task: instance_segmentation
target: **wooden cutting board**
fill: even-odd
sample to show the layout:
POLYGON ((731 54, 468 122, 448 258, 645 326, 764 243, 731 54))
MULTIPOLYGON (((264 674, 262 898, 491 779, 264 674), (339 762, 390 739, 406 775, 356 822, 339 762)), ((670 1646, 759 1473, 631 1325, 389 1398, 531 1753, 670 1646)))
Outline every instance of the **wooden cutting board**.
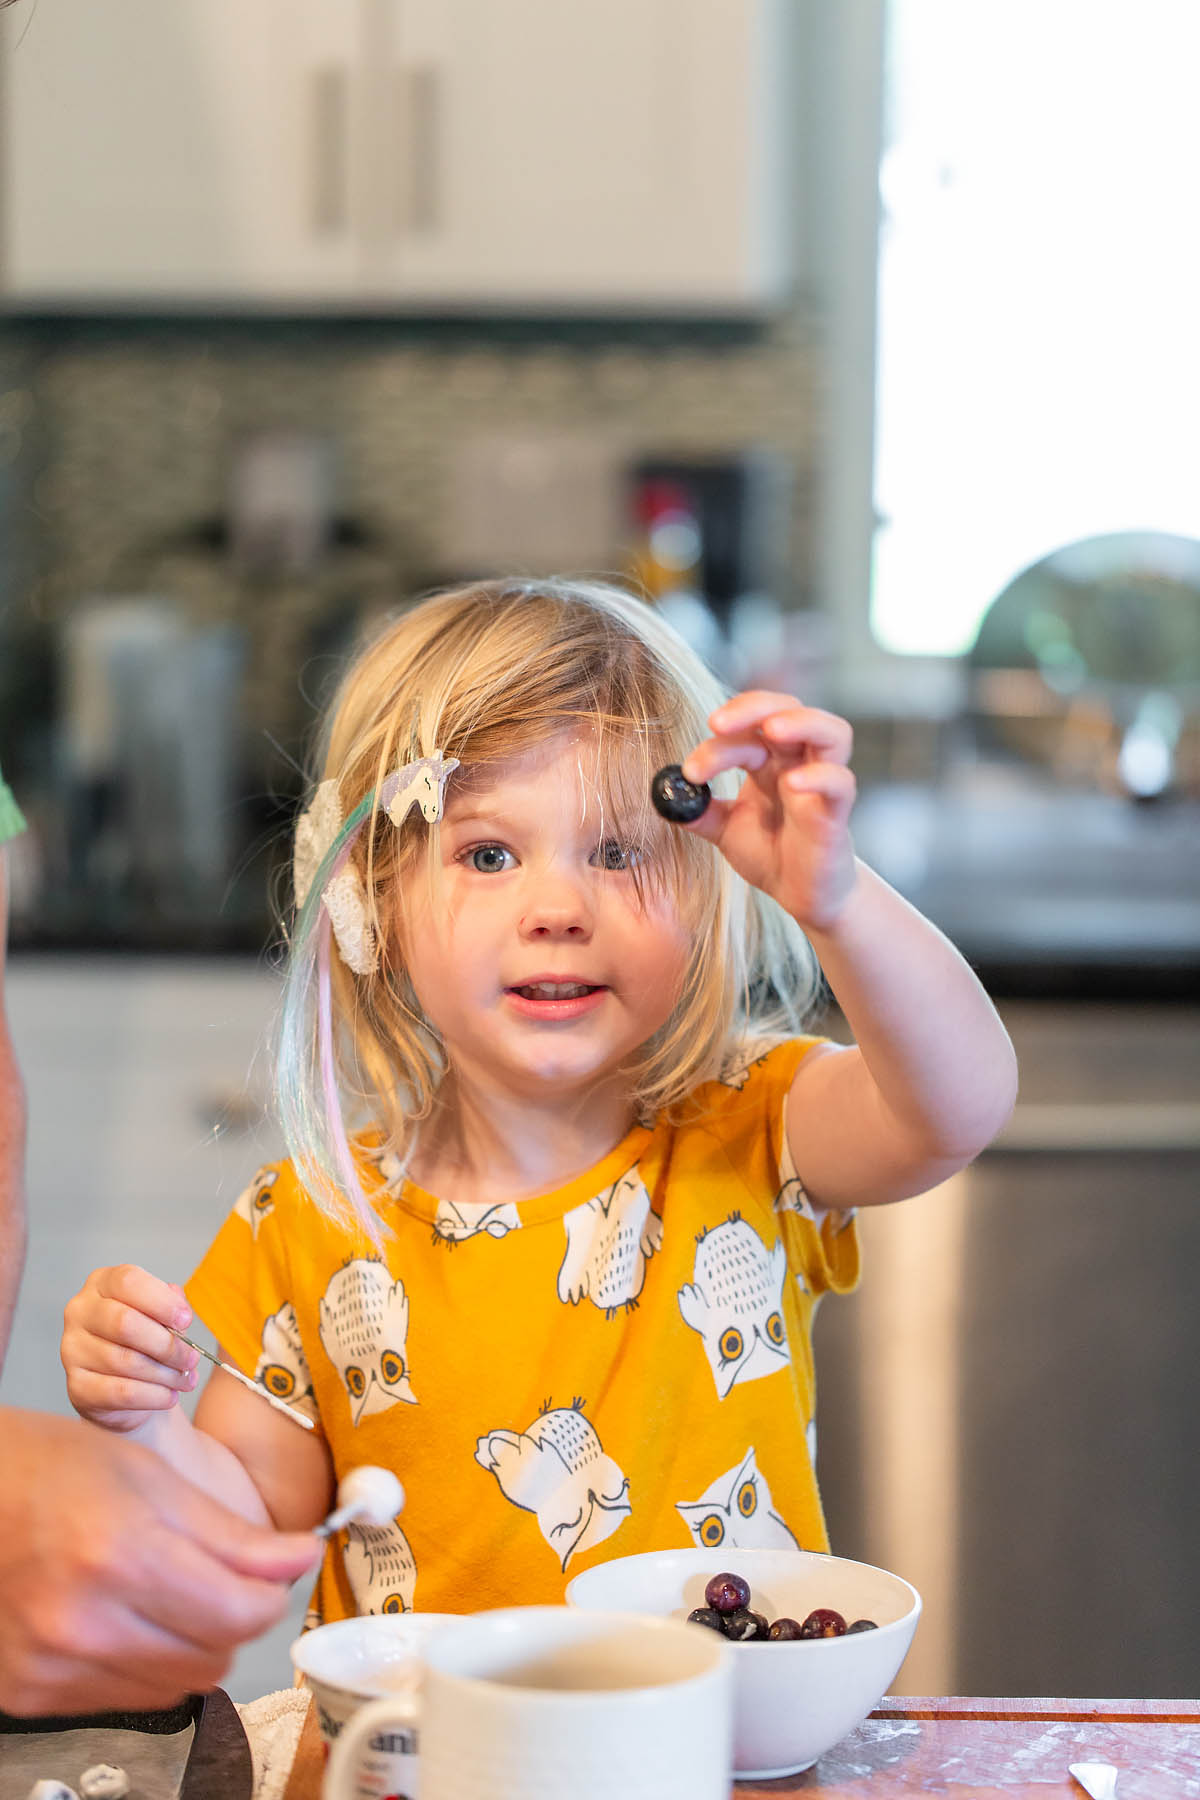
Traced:
POLYGON ((915 1794, 940 1794, 956 1800, 1084 1800, 1084 1792, 1067 1772, 1073 1762, 1107 1762, 1118 1768, 1118 1800, 1200 1800, 1200 1702, 1177 1701, 948 1698, 889 1698, 858 1728, 803 1775, 767 1782, 742 1782, 735 1787, 735 1795, 819 1795, 824 1800, 897 1800, 915 1794))
MULTIPOLYGON (((735 1796, 820 1796, 822 1800, 904 1800, 915 1794, 945 1795, 948 1800, 1084 1800, 1083 1791, 1067 1773, 1070 1763, 1104 1761, 1119 1768, 1118 1800, 1200 1800, 1200 1702, 967 1698, 885 1699, 875 1713, 805 1774, 767 1782, 740 1782, 734 1789, 735 1796)), ((322 1751, 314 1708, 309 1707, 283 1800, 320 1800, 322 1751)))
POLYGON ((282 1800, 320 1800, 324 1763, 323 1745, 315 1705, 310 1703, 306 1713, 282 1800))

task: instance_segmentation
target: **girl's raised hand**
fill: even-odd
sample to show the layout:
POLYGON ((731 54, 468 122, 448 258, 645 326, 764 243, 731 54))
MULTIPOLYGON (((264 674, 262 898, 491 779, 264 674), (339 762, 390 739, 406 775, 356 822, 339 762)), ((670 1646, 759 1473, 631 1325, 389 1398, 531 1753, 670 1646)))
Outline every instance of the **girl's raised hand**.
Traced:
POLYGON ((171 1328, 185 1331, 193 1316, 181 1289, 132 1264, 96 1269, 66 1307, 60 1354, 71 1404, 81 1416, 112 1431, 135 1432, 153 1416, 175 1407, 181 1393, 196 1387, 198 1354, 174 1336, 171 1328))
POLYGON ((734 696, 709 717, 713 734, 685 757, 681 771, 690 782, 707 782, 724 770, 740 767, 749 773, 734 801, 714 799, 700 818, 684 828, 710 839, 743 877, 776 899, 803 927, 822 931, 834 924, 855 884, 855 859, 847 823, 857 790, 848 763, 853 733, 845 720, 780 693, 754 689, 734 696))

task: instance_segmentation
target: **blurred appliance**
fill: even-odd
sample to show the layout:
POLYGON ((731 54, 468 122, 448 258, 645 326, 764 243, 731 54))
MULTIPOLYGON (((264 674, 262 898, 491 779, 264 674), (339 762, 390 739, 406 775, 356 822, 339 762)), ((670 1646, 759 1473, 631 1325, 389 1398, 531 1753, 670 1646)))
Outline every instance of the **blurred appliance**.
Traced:
POLYGON ((643 454, 628 471, 628 517, 633 539, 631 575, 640 589, 651 597, 697 652, 724 678, 743 686, 754 683, 771 671, 774 684, 790 661, 788 626, 806 615, 784 613, 788 592, 788 547, 792 472, 787 459, 772 451, 753 448, 727 455, 693 458, 643 454))
POLYGON ((229 527, 230 549, 235 567, 246 574, 309 574, 329 545, 332 520, 334 473, 334 445, 322 436, 297 431, 263 430, 248 436, 233 454, 229 485, 229 527))
POLYGON ((73 882, 88 890, 101 913, 204 917, 216 908, 229 873, 235 781, 239 679, 243 654, 241 635, 230 626, 190 627, 166 598, 140 596, 93 598, 65 623, 63 634, 63 758, 67 785, 68 857, 73 882))
POLYGON ((723 629, 728 629, 733 610, 747 595, 766 594, 779 604, 786 566, 791 470, 786 458, 766 449, 749 449, 729 455, 690 459, 652 455, 638 457, 629 470, 630 517, 637 536, 637 571, 649 593, 659 598, 679 587, 699 593, 723 629))
MULTIPOLYGON (((594 428, 510 427, 465 433, 450 456, 440 579, 449 582, 508 571, 547 575, 611 568, 622 537, 622 448, 616 437, 594 428)), ((487 379, 501 380, 498 370, 490 370, 487 379)))

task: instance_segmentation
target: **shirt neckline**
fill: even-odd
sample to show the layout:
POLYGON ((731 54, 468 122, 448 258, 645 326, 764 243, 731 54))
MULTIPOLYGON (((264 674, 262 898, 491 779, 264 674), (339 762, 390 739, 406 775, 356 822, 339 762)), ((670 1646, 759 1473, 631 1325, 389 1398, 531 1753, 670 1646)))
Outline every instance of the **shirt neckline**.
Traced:
MULTIPOLYGON (((634 1125, 617 1144, 596 1163, 558 1188, 533 1194, 509 1203, 497 1202, 495 1206, 512 1205, 523 1225, 532 1225, 559 1217, 611 1187, 639 1158, 654 1137, 653 1126, 634 1125)), ((395 1193, 381 1193, 376 1203, 384 1207, 391 1205, 429 1223, 436 1221, 439 1207, 451 1205, 407 1178, 395 1193)))

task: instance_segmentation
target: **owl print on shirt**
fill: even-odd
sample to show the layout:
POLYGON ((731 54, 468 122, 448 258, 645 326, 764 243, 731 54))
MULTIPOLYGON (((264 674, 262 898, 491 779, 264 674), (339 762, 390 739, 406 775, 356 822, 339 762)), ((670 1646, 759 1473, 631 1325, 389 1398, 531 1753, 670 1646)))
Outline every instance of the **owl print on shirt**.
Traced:
POLYGON ((740 1045, 727 1059, 723 1065, 717 1078, 722 1085, 739 1092, 744 1088, 752 1070, 763 1065, 771 1047, 768 1040, 749 1040, 740 1045))
POLYGON ((855 1216, 855 1209, 837 1210, 817 1209, 812 1203, 798 1175, 784 1127, 779 1167, 780 1186, 774 1200, 773 1209, 776 1214, 792 1213, 808 1221, 819 1232, 825 1220, 831 1220, 833 1232, 837 1235, 848 1226, 855 1216))
POLYGON ((477 1204, 466 1202, 453 1203, 439 1200, 433 1227, 434 1240, 452 1246, 482 1234, 498 1239, 521 1227, 521 1219, 517 1208, 513 1203, 477 1204))
POLYGON ((786 1367, 790 1359, 782 1313, 782 1294, 786 1273, 786 1251, 779 1241, 769 1251, 752 1227, 735 1212, 720 1225, 699 1235, 694 1261, 693 1282, 678 1290, 678 1304, 685 1323, 701 1336, 720 1399, 725 1399, 736 1382, 763 1378, 786 1367))
POLYGON ((677 1503, 677 1508, 699 1547, 705 1549, 798 1548, 796 1539, 774 1508, 768 1485, 758 1470, 753 1445, 740 1463, 717 1478, 697 1501, 677 1503))
POLYGON ((261 1225, 274 1210, 274 1189, 281 1172, 280 1165, 268 1165, 260 1170, 234 1203, 233 1211, 250 1225, 253 1238, 257 1238, 261 1225))
POLYGON ((650 1197, 636 1165, 610 1186, 564 1216, 568 1244, 557 1280, 559 1300, 575 1304, 587 1297, 611 1319, 619 1308, 634 1309, 643 1286, 647 1262, 662 1245, 662 1219, 651 1208, 650 1197))
POLYGON ((798 1175, 788 1141, 785 1124, 782 1134, 782 1144, 779 1162, 779 1175, 780 1185, 774 1200, 773 1209, 776 1214, 792 1213, 806 1219, 818 1228, 818 1222, 813 1206, 798 1175))
POLYGON ((261 1350, 253 1377, 274 1396, 314 1418, 317 1414, 311 1376, 303 1349, 295 1309, 288 1301, 265 1320, 261 1336, 261 1350))
POLYGON ((496 1429, 479 1438, 474 1460, 495 1476, 504 1495, 513 1504, 536 1515, 543 1537, 559 1558, 564 1573, 573 1555, 606 1540, 631 1513, 628 1480, 615 1462, 605 1454, 600 1439, 583 1412, 583 1402, 577 1399, 570 1408, 553 1408, 548 1404, 524 1433, 496 1429))
POLYGON ((402 1280, 392 1278, 384 1263, 366 1258, 351 1260, 330 1279, 319 1305, 320 1339, 348 1394, 352 1422, 356 1427, 365 1416, 386 1410, 398 1402, 415 1404, 417 1398, 408 1379, 406 1359, 408 1302, 402 1280))
POLYGON ((411 1546, 395 1518, 383 1527, 354 1522, 347 1527, 342 1549, 343 1563, 359 1614, 405 1612, 413 1609, 417 1571, 411 1546))

